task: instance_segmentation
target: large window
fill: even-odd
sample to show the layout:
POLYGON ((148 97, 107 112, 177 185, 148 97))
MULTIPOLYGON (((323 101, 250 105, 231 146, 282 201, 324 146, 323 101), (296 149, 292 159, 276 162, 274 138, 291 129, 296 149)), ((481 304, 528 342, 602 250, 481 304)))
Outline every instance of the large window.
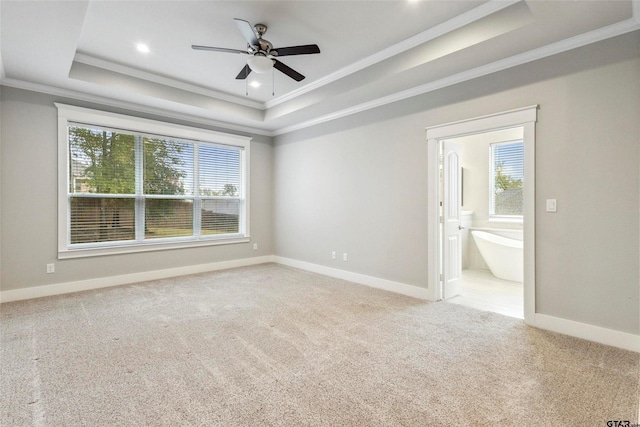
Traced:
POLYGON ((241 137, 57 104, 59 112, 60 168, 66 174, 61 178, 59 250, 59 257, 92 255, 248 241, 248 170, 249 138, 241 137))
POLYGON ((505 219, 522 220, 523 212, 524 151, 523 141, 513 141, 490 144, 490 150, 489 217, 495 219, 505 219))

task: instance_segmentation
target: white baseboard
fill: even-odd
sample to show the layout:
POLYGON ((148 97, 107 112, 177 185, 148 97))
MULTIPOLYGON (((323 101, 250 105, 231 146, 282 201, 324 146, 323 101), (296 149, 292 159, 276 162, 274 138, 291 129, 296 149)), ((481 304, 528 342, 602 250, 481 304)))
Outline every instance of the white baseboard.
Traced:
MULTIPOLYGON (((0 291, 0 302, 6 302, 30 299, 114 286, 179 276, 273 262, 340 279, 425 300, 430 300, 427 289, 416 286, 388 280, 311 263, 277 256, 256 257, 152 271, 63 283, 10 290, 0 291)), ((632 334, 591 325, 547 315, 535 313, 530 326, 640 353, 640 335, 632 334)))
POLYGON ((258 257, 248 258, 182 267, 121 275, 70 282, 24 288, 12 290, 0 291, 0 302, 6 302, 30 299, 114 286, 186 275, 265 263, 274 262, 274 256, 264 256, 258 257))
POLYGON ((376 288, 393 292, 412 297, 425 300, 430 300, 427 289, 416 286, 356 273, 320 265, 278 256, 274 256, 274 262, 312 272, 376 288))
MULTIPOLYGON (((575 337, 640 353, 640 335, 636 335, 574 321, 536 313, 533 322, 529 325, 539 328, 575 337)), ((329 276, 405 295, 425 300, 430 300, 427 289, 415 286, 333 268, 283 257, 274 256, 274 262, 329 276)))
POLYGON ((587 324, 547 315, 536 313, 534 316, 534 321, 529 325, 539 328, 575 337, 640 353, 640 335, 632 334, 587 324))
MULTIPOLYGON (((636 335, 551 316, 535 313, 531 326, 575 337, 640 353, 640 335, 636 335)), ((337 278, 422 299, 429 300, 427 289, 351 272, 315 264, 282 257, 274 256, 274 262, 337 278)))

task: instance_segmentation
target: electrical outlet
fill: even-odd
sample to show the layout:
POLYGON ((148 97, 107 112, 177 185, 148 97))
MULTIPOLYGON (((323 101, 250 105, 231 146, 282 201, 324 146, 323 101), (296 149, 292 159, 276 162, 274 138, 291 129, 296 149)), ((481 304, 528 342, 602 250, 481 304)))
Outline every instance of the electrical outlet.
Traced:
POLYGON ((54 263, 50 263, 46 265, 46 273, 49 274, 55 273, 55 265, 54 263))
POLYGON ((253 245, 253 250, 258 250, 258 245, 259 244, 255 243, 253 245))
POLYGON ((343 253, 343 261, 348 261, 348 257, 347 253, 343 253))
POLYGON ((332 252, 331 256, 332 260, 336 260, 337 259, 337 255, 336 251, 332 251, 332 252))

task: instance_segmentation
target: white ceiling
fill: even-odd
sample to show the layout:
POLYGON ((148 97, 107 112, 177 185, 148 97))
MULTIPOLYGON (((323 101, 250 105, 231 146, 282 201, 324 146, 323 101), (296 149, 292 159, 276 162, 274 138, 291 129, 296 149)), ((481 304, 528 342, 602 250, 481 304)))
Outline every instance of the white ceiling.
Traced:
POLYGON ((2 84, 112 105, 165 114, 269 134, 280 134, 436 89, 640 28, 638 1, 526 1, 522 0, 462 1, 438 0, 346 1, 0 1, 0 68, 2 84), (256 89, 235 78, 246 62, 246 55, 191 50, 193 44, 242 49, 247 45, 232 18, 268 25, 264 38, 278 47, 317 43, 321 54, 282 57, 281 61, 307 77, 299 83, 280 73, 252 74, 248 81, 258 80, 262 85, 256 89), (136 43, 146 43, 151 51, 145 55, 136 50, 136 43))

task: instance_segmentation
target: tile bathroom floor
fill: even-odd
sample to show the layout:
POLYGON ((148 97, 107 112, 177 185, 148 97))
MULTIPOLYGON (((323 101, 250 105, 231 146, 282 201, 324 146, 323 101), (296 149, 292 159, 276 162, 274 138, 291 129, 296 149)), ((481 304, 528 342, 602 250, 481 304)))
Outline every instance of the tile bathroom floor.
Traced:
POLYGON ((447 302, 466 306, 486 311, 490 311, 517 318, 523 319, 523 284, 496 278, 487 270, 462 270, 462 283, 460 289, 460 295, 446 300, 447 302))

